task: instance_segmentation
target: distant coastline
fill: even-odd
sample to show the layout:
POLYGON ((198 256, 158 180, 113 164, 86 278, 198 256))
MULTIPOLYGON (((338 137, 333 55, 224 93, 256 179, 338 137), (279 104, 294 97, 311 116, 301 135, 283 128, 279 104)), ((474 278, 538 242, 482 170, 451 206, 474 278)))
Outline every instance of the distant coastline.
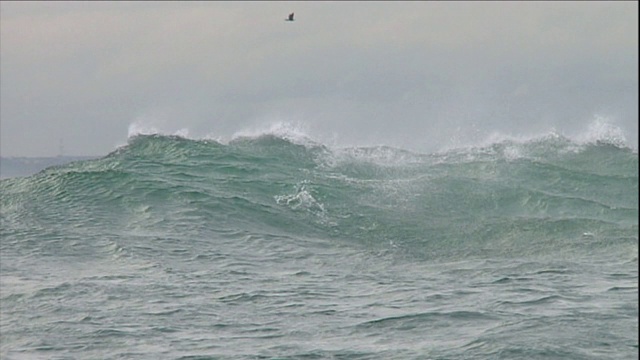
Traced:
POLYGON ((72 162, 97 158, 99 156, 56 156, 54 157, 0 157, 0 179, 29 176, 52 166, 61 165, 72 162))

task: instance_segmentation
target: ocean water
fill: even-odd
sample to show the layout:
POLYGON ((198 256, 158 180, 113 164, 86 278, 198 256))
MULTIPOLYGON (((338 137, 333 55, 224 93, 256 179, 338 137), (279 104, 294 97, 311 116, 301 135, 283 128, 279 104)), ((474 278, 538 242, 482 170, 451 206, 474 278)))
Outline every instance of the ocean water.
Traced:
POLYGON ((221 142, 155 134, 131 136, 128 144, 103 157, 49 167, 32 175, 0 179, 1 212, 0 355, 2 359, 595 359, 635 359, 638 355, 638 153, 621 143, 604 139, 577 140, 551 134, 525 140, 503 139, 480 146, 425 153, 390 147, 333 147, 304 138, 264 133, 221 142))

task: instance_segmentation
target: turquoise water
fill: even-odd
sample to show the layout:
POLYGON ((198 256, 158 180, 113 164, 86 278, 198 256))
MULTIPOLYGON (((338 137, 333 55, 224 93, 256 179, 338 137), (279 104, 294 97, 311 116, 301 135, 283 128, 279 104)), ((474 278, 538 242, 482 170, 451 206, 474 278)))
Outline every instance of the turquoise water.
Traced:
POLYGON ((385 146, 340 148, 265 133, 224 143, 158 135, 138 135, 108 156, 51 167, 32 175, 0 180, 2 215, 0 262, 2 272, 1 293, 0 355, 4 359, 313 359, 630 359, 638 356, 638 153, 620 144, 600 141, 578 142, 554 134, 524 141, 502 140, 489 145, 424 154, 385 146))

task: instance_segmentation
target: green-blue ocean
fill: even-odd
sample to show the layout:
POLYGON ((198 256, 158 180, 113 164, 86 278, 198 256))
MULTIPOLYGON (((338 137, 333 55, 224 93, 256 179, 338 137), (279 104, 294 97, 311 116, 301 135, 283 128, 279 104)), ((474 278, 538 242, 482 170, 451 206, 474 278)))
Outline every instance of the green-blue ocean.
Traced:
POLYGON ((600 139, 582 142, 553 133, 524 140, 504 139, 487 144, 424 153, 390 146, 342 147, 267 132, 222 142, 156 134, 131 136, 127 144, 102 157, 77 160, 21 176, 0 179, 1 224, 0 235, 0 357, 4 359, 636 359, 638 352, 638 152, 622 143, 600 139))

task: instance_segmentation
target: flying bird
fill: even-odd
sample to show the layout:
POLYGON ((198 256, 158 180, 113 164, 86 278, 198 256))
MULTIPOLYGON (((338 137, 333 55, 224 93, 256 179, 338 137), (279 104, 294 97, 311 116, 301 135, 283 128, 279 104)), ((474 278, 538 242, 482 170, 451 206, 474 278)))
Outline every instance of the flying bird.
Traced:
POLYGON ((294 21, 294 13, 290 13, 292 14, 289 14, 288 18, 284 20, 287 21, 294 21))

